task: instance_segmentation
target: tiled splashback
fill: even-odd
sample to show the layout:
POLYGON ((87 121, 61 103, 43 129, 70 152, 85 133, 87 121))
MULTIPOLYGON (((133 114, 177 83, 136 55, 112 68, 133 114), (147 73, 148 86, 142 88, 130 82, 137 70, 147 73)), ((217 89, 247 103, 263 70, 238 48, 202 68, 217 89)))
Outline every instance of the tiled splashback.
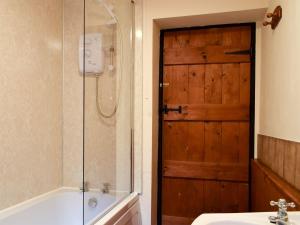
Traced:
POLYGON ((295 187, 300 190, 300 143, 267 136, 263 135, 258 135, 258 160, 263 163, 270 168, 277 174, 289 183, 295 187))

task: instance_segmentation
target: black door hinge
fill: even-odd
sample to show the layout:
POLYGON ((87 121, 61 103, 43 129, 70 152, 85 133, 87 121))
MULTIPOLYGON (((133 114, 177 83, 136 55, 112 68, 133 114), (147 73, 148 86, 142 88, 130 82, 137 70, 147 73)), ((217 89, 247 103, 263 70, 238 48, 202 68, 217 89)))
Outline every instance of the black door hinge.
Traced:
POLYGON ((226 55, 250 55, 251 58, 253 55, 253 49, 251 46, 250 49, 245 50, 241 50, 229 52, 225 52, 226 55))

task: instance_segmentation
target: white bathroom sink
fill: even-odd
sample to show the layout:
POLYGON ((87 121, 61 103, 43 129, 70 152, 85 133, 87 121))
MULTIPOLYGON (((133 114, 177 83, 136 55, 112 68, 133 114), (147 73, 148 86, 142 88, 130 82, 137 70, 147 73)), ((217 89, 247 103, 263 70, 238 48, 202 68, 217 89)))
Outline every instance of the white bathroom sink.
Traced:
POLYGON ((219 220, 221 221, 209 222, 204 224, 211 225, 230 225, 228 224, 233 225, 256 225, 259 223, 251 223, 239 221, 231 220, 219 220))
POLYGON ((219 221, 206 223, 204 224, 211 225, 255 225, 259 223, 251 223, 238 221, 230 220, 221 220, 219 221))
MULTIPOLYGON (((271 225, 271 224, 268 220, 269 215, 270 216, 276 216, 276 212, 265 212, 261 213, 239 213, 217 214, 204 214, 198 217, 192 224, 193 225, 271 225)), ((300 225, 300 212, 289 212, 289 222, 293 225, 300 225)))

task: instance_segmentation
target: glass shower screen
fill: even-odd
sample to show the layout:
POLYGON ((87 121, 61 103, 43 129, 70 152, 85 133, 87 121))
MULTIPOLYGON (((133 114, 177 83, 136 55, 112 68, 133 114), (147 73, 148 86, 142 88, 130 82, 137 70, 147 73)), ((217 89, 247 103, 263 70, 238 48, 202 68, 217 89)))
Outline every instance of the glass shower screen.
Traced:
POLYGON ((132 136, 131 138, 132 129, 133 77, 134 54, 132 33, 133 35, 133 10, 134 4, 129 0, 85 0, 85 7, 84 42, 84 69, 84 92, 84 172, 84 222, 87 224, 98 219, 102 216, 112 207, 129 194, 132 190, 132 179, 131 175, 132 165, 132 136))

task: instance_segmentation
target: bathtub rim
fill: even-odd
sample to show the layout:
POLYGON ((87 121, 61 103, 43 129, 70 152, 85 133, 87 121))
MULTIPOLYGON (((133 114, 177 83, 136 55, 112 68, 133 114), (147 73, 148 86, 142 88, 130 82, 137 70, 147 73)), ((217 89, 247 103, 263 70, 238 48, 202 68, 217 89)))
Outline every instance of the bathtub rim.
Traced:
MULTIPOLYGON (((113 205, 102 212, 104 213, 95 218, 92 218, 92 220, 88 221, 88 225, 104 225, 113 224, 119 220, 123 215, 129 209, 138 201, 139 197, 139 193, 133 192, 122 198, 113 205)), ((19 212, 27 209, 34 205, 46 200, 58 194, 66 192, 76 192, 80 193, 80 190, 78 188, 66 187, 63 187, 56 189, 24 201, 10 207, 0 210, 0 220, 4 219, 19 212)))
MULTIPOLYGON (((79 188, 67 187, 62 187, 55 189, 37 196, 14 205, 4 209, 0 210, 0 220, 1 220, 18 213, 31 207, 37 204, 47 200, 57 195, 62 193, 71 192, 82 193, 79 188)), ((109 194, 117 198, 118 200, 116 203, 111 206, 106 208, 101 215, 95 217, 88 221, 87 225, 93 224, 95 223, 94 221, 102 217, 103 216, 120 202, 121 202, 126 198, 128 194, 125 196, 123 195, 127 193, 121 191, 119 192, 112 190, 109 194)), ((91 189, 90 191, 91 193, 95 192, 99 192, 99 190, 95 189, 91 189)))
MULTIPOLYGON (((85 225, 94 225, 100 220, 107 214, 112 210, 119 204, 125 200, 131 193, 128 193, 124 191, 117 192, 111 191, 112 194, 113 192, 116 199, 116 201, 112 204, 110 205, 101 212, 103 213, 100 213, 85 223, 85 225), (125 194, 127 195, 124 195, 125 194)), ((98 192, 96 191, 90 191, 93 192, 98 192)))
POLYGON ((130 194, 121 201, 119 202, 114 206, 107 212, 103 215, 102 216, 99 220, 91 224, 96 225, 112 225, 116 223, 132 206, 138 202, 140 193, 134 192, 130 194))
POLYGON ((0 210, 0 220, 1 220, 15 214, 32 206, 48 199, 53 196, 63 192, 70 191, 78 191, 78 189, 72 188, 73 189, 70 188, 62 187, 42 194, 30 199, 24 201, 17 204, 4 209, 0 210))

